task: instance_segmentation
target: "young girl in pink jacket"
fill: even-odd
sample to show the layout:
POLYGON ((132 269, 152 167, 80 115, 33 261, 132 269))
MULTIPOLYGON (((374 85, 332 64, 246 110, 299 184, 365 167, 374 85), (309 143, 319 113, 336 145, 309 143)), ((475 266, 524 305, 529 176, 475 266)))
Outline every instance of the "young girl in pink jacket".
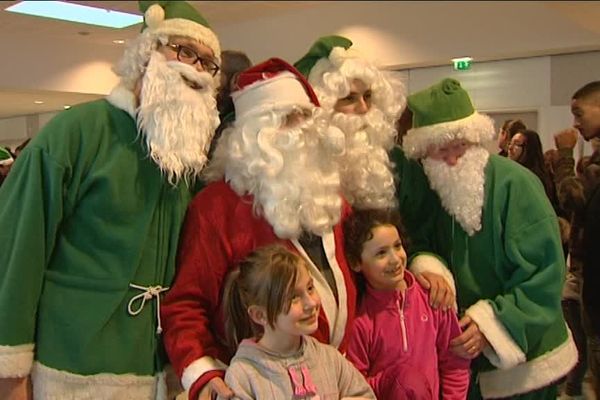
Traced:
POLYGON ((454 310, 433 309, 428 302, 428 293, 405 268, 407 263, 407 255, 405 249, 407 242, 398 214, 391 210, 360 210, 355 212, 345 224, 344 228, 347 257, 351 267, 357 274, 357 283, 359 290, 359 305, 349 344, 347 357, 367 379, 378 399, 436 399, 453 400, 466 398, 469 382, 469 361, 454 354, 449 347, 449 342, 461 333, 456 315, 454 310))

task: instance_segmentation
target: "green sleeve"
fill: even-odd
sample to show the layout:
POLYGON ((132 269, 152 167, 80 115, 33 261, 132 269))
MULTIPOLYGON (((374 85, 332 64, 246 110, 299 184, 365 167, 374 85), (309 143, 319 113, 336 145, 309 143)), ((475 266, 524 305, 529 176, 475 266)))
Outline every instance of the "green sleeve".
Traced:
POLYGON ((20 353, 15 354, 13 346, 32 344, 35 340, 36 315, 46 266, 52 254, 56 236, 63 214, 63 183, 65 179, 65 168, 54 160, 41 148, 32 142, 20 155, 0 190, 0 241, 0 327, 0 358, 7 362, 6 368, 0 368, 0 376, 13 376, 14 370, 22 359, 20 353))

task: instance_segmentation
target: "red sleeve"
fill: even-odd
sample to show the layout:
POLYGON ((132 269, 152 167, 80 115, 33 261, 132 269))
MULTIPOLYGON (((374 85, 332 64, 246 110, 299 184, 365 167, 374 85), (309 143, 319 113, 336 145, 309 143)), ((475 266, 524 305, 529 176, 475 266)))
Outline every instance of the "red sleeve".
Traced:
POLYGON ((461 333, 457 317, 453 310, 444 311, 438 310, 438 324, 437 348, 440 378, 440 390, 441 398, 451 400, 461 400, 466 398, 469 384, 469 374, 470 360, 460 357, 451 351, 449 344, 450 341, 461 333))
POLYGON ((227 274, 256 247, 276 240, 270 226, 252 214, 252 197, 238 197, 225 182, 218 182, 209 185, 198 194, 189 206, 180 239, 175 280, 166 295, 161 308, 161 314, 164 330, 163 336, 165 347, 173 367, 187 389, 200 378, 202 385, 212 378, 211 371, 223 370, 233 354, 233 349, 227 349, 224 343, 224 331, 222 313, 222 295, 227 274))
MULTIPOLYGON (((167 352, 177 374, 181 377, 186 367, 203 357, 210 357, 228 362, 226 348, 215 338, 215 331, 222 331, 222 324, 220 320, 221 291, 229 266, 229 260, 218 230, 204 214, 211 211, 210 205, 203 201, 201 192, 194 200, 188 209, 181 236, 178 253, 177 270, 175 280, 166 295, 161 308, 161 315, 164 329, 163 338, 167 352)), ((206 368, 202 368, 198 371, 206 372, 206 368)))

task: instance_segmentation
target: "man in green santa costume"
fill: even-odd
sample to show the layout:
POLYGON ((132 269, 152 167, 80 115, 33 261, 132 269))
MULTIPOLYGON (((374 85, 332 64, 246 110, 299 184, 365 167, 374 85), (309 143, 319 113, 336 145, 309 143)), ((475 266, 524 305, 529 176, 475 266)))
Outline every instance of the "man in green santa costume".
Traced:
POLYGON ((539 180, 526 169, 502 157, 487 152, 480 144, 494 137, 494 127, 491 119, 475 111, 467 93, 455 79, 444 80, 408 97, 408 105, 413 114, 413 127, 404 138, 403 147, 409 157, 422 159, 423 167, 433 189, 438 193, 444 209, 436 219, 436 248, 448 261, 455 278, 463 333, 451 343, 455 352, 467 358, 473 358, 472 368, 473 372, 469 398, 503 398, 556 399, 555 382, 568 373, 577 361, 577 352, 562 316, 560 301, 565 267, 556 217, 539 180))
POLYGON ((345 138, 345 151, 337 160, 340 170, 341 185, 344 196, 355 209, 398 207, 411 237, 412 251, 418 255, 411 259, 411 268, 421 283, 430 288, 432 305, 451 305, 454 301, 452 276, 438 258, 424 252, 433 250, 429 239, 435 228, 430 217, 432 209, 440 208, 438 199, 430 189, 422 169, 418 163, 406 158, 401 148, 395 145, 397 134, 395 126, 406 103, 404 84, 384 72, 374 63, 353 47, 352 41, 342 36, 332 35, 319 38, 304 56, 293 65, 306 76, 317 96, 322 108, 329 114, 331 126, 342 131, 345 138))
POLYGON ((154 399, 167 397, 164 369, 165 360, 161 337, 160 298, 172 282, 180 227, 194 190, 194 182, 206 163, 206 153, 218 121, 215 98, 220 50, 218 39, 198 12, 188 2, 140 2, 146 21, 142 33, 130 43, 115 70, 121 81, 108 98, 76 106, 58 115, 24 149, 0 191, 0 225, 7 227, 0 232, 0 399, 27 398, 32 380, 34 399, 154 399))

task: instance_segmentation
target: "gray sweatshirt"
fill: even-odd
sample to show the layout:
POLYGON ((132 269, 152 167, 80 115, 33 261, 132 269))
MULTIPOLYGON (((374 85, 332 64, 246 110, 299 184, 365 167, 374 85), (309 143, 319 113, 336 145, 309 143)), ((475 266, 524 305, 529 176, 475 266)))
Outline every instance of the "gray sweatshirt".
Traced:
POLYGON ((298 400, 302 399, 323 400, 350 398, 377 399, 362 374, 333 347, 322 343, 309 336, 304 336, 301 347, 295 354, 285 357, 261 347, 253 340, 247 339, 241 343, 226 372, 225 382, 236 394, 235 399, 298 400))

